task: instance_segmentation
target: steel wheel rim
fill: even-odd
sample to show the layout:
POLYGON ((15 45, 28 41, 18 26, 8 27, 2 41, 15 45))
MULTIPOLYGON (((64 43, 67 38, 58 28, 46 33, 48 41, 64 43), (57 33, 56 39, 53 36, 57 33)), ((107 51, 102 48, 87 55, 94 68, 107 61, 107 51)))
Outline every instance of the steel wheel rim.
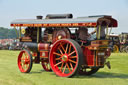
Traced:
POLYGON ((27 72, 30 66, 30 58, 29 54, 25 51, 21 51, 18 57, 18 66, 21 72, 27 72))
POLYGON ((52 56, 50 59, 50 64, 52 68, 53 71, 58 75, 62 77, 67 77, 73 74, 75 71, 78 65, 78 55, 77 50, 74 45, 70 42, 66 40, 60 41, 62 40, 58 41, 59 42, 55 43, 53 48, 50 53, 50 56, 52 56), (74 51, 71 51, 72 50, 74 51))

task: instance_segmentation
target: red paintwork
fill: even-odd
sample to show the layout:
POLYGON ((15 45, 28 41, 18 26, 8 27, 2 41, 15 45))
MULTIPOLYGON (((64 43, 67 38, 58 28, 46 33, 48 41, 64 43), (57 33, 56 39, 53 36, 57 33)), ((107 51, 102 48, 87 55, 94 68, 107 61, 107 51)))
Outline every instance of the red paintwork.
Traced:
POLYGON ((45 57, 43 58, 48 58, 49 54, 49 52, 47 51, 41 51, 40 53, 40 57, 42 58, 45 57))
POLYGON ((110 27, 117 27, 118 25, 118 24, 116 20, 112 18, 108 18, 112 21, 111 22, 109 26, 110 27))
POLYGON ((76 25, 76 27, 81 26, 90 26, 94 27, 98 24, 94 22, 95 23, 68 23, 64 24, 66 23, 59 24, 61 23, 57 24, 12 24, 10 25, 15 27, 16 26, 21 26, 19 27, 23 26, 25 26, 28 27, 26 26, 33 27, 67 27, 67 26, 71 27, 75 27, 76 25))
MULTIPOLYGON (((43 58, 48 58, 49 54, 49 51, 40 51, 40 57, 43 58)), ((35 52, 33 52, 32 56, 33 56, 37 57, 37 53, 35 52)))
POLYGON ((32 56, 37 56, 37 53, 33 52, 32 56))
POLYGON ((84 47, 83 50, 83 52, 85 60, 84 63, 85 61, 87 65, 90 66, 94 66, 94 58, 95 54, 94 56, 94 51, 89 50, 88 47, 84 47))
POLYGON ((39 43, 38 46, 38 51, 45 50, 49 50, 50 49, 50 45, 47 43, 39 43))

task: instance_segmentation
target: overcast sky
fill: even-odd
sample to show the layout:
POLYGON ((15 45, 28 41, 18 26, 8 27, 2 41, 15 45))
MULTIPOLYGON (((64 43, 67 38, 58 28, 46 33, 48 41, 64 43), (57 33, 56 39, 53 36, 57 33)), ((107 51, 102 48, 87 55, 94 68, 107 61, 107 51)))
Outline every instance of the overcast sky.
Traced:
POLYGON ((35 18, 36 15, 43 15, 45 18, 46 14, 56 14, 67 13, 71 13, 75 16, 74 17, 84 16, 97 15, 112 15, 112 17, 118 20, 118 28, 113 30, 113 32, 118 33, 124 32, 128 32, 128 0, 0 0, 0 27, 5 27, 10 28, 10 23, 12 20, 19 19, 31 19, 35 18))

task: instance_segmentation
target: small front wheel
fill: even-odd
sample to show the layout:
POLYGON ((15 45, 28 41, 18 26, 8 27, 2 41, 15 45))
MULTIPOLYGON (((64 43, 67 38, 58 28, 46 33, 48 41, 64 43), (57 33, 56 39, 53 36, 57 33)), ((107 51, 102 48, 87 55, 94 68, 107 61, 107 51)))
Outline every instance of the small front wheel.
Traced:
POLYGON ((18 66, 20 71, 24 73, 29 73, 31 71, 33 62, 32 61, 32 56, 28 50, 22 50, 19 55, 18 58, 18 66))

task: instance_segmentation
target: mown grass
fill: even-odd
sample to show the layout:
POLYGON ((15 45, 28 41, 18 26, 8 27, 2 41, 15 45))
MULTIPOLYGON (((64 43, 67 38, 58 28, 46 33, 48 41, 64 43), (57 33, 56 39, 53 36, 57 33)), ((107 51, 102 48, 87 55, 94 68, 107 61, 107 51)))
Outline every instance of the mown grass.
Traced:
POLYGON ((17 56, 19 53, 19 51, 10 51, 0 50, 0 85, 128 85, 128 54, 124 53, 113 53, 108 60, 111 62, 112 69, 110 71, 105 65, 105 68, 101 69, 95 74, 91 76, 81 76, 77 75, 72 78, 64 78, 56 76, 53 72, 48 72, 44 71, 41 65, 39 64, 34 64, 32 69, 30 73, 26 74, 25 73, 21 73, 18 69, 17 64, 17 56))

